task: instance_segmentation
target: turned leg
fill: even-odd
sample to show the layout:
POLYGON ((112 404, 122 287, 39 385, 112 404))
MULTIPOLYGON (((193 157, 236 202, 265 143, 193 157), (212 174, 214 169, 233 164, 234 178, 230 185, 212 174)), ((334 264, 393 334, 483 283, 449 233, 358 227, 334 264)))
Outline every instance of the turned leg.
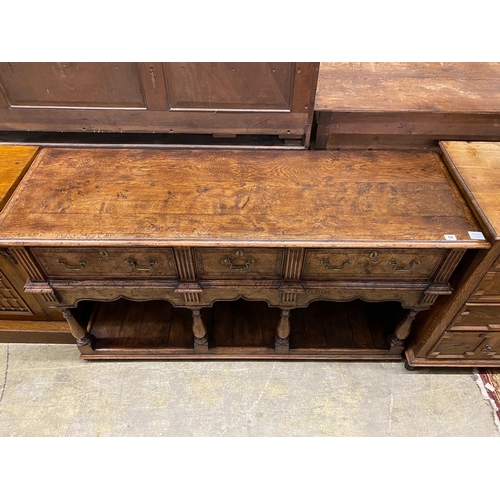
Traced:
POLYGON ((62 313, 68 324, 70 331, 71 335, 76 339, 77 345, 81 353, 84 354, 92 353, 93 351, 94 338, 91 334, 87 333, 85 329, 76 319, 69 308, 65 308, 67 309, 62 309, 62 313))
POLYGON ((286 309, 281 309, 281 316, 277 327, 275 339, 275 353, 280 354, 288 354, 289 350, 289 345, 290 323, 289 318, 290 314, 290 310, 286 309))
POLYGON ((200 309, 199 308, 195 309, 192 309, 193 324, 192 328, 194 337, 194 349, 195 353, 208 353, 208 338, 207 331, 201 317, 200 309))
POLYGON ((410 333, 412 323, 416 316, 419 311, 412 309, 409 313, 396 327, 392 336, 390 340, 391 342, 390 353, 402 353, 404 348, 404 344, 406 339, 410 333))

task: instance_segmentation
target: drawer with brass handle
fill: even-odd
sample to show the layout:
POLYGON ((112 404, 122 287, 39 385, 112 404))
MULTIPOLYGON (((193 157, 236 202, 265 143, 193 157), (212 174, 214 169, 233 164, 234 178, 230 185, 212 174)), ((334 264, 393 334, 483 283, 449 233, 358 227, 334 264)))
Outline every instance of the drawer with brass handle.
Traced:
POLYGON ((194 251, 197 277, 201 279, 239 279, 256 278, 279 279, 282 275, 282 271, 284 256, 284 250, 280 249, 252 248, 196 248, 194 251))
POLYGON ((47 276, 54 279, 83 279, 132 277, 143 278, 177 278, 177 272, 172 248, 145 249, 137 248, 74 248, 39 247, 31 249, 47 276))
POLYGON ((402 250, 383 249, 379 250, 354 250, 346 249, 318 250, 306 249, 302 275, 302 279, 338 279, 371 277, 393 279, 430 279, 445 255, 445 251, 436 249, 402 250))

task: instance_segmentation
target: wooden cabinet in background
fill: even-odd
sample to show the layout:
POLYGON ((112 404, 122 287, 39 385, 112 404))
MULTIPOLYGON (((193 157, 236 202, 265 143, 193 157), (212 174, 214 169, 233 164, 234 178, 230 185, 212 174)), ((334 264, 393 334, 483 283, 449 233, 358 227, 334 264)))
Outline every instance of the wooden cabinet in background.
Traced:
MULTIPOLYGON (((28 275, 23 264, 9 248, 0 245, 0 342, 73 342, 66 324, 63 320, 61 313, 47 304, 40 296, 25 293, 24 286, 28 279, 28 275)), ((0 214, 3 211, 14 191, 22 179, 38 152, 38 147, 26 146, 1 146, 0 151, 0 214)))
POLYGON ((101 132, 151 132, 171 134, 213 134, 217 136, 254 135, 271 135, 295 141, 304 148, 309 144, 319 63, 258 63, 192 63, 77 63, 0 63, 0 131, 101 132))
POLYGON ((324 62, 320 68, 315 105, 317 124, 315 143, 316 149, 439 149, 438 142, 445 140, 500 141, 500 63, 403 63, 332 63, 324 62))
POLYGON ((407 363, 410 367, 427 366, 500 366, 500 177, 500 143, 472 142, 442 142, 441 147, 450 171, 480 223, 485 237, 493 243, 490 250, 481 250, 471 255, 467 266, 462 269, 462 275, 458 277, 454 293, 449 297, 440 299, 436 308, 429 312, 425 321, 416 324, 412 341, 406 352, 407 363))

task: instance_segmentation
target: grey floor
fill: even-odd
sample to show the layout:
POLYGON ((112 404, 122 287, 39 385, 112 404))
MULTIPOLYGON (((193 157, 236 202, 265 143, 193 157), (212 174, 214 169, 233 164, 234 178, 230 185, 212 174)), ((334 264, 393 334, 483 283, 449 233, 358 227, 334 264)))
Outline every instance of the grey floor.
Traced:
POLYGON ((490 403, 484 399, 472 369, 406 371, 402 363, 354 362, 86 362, 79 359, 76 347, 59 345, 0 344, 0 436, 381 436, 500 436, 490 403))

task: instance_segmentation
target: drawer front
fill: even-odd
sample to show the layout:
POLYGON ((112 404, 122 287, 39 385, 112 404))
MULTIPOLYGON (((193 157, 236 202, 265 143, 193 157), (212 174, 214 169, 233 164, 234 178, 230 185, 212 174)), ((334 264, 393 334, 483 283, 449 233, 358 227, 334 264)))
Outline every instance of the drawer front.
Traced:
POLYGON ((177 273, 173 251, 169 248, 160 249, 122 248, 116 249, 104 248, 62 248, 53 247, 49 248, 33 248, 32 251, 49 278, 74 279, 135 277, 133 278, 177 278, 177 273))
POLYGON ((282 272, 284 257, 284 250, 276 249, 244 248, 196 248, 194 252, 197 278, 202 279, 240 279, 257 278, 278 279, 282 276, 282 272))
POLYGON ((439 250, 388 250, 384 249, 378 250, 348 250, 306 250, 302 278, 307 279, 326 279, 330 280, 350 278, 365 278, 369 277, 391 279, 420 279, 431 278, 435 273, 438 266, 444 257, 445 251, 439 250))
MULTIPOLYGON (((476 302, 500 302, 500 270, 498 271, 491 271, 487 273, 470 298, 470 300, 476 302)), ((497 266, 500 268, 500 265, 497 266)))
POLYGON ((446 331, 428 355, 429 358, 454 359, 472 359, 495 360, 500 360, 500 332, 478 332, 466 331, 458 332, 446 331))
POLYGON ((500 331, 500 304, 467 303, 464 309, 457 315, 453 324, 453 328, 472 327, 484 328, 490 330, 496 330, 500 331))

